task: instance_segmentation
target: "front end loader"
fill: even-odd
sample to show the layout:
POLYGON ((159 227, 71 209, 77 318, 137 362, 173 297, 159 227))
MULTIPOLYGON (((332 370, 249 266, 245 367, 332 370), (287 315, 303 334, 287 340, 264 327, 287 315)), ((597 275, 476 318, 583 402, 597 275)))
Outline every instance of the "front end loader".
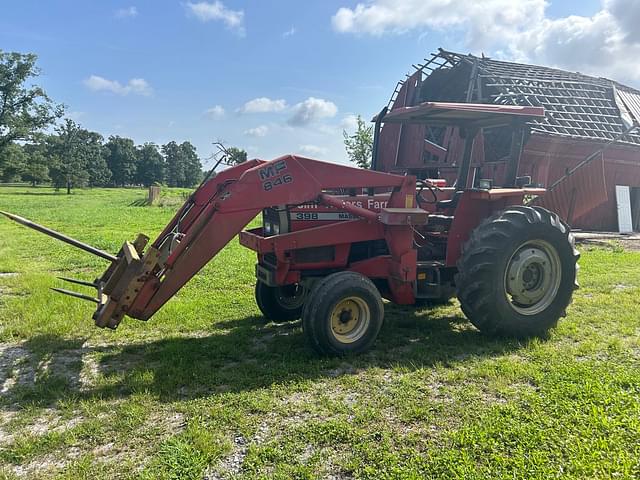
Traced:
POLYGON ((238 234, 242 245, 257 252, 255 301, 267 320, 281 323, 302 318, 303 333, 312 347, 322 354, 337 355, 366 351, 374 342, 384 321, 384 300, 403 305, 446 302, 456 294, 464 313, 477 328, 489 334, 523 337, 544 334, 565 314, 575 288, 578 255, 568 226, 555 214, 542 208, 523 205, 526 199, 545 194, 545 189, 521 186, 516 176, 521 145, 513 147, 504 188, 469 180, 473 140, 478 129, 507 125, 526 127, 526 120, 544 115, 543 108, 431 102, 382 113, 375 121, 455 126, 466 140, 455 183, 449 187, 442 179, 425 179, 357 168, 290 155, 270 161, 252 160, 224 170, 201 184, 152 243, 142 234, 133 242, 125 242, 115 257, 11 214, 6 216, 111 261, 103 275, 90 284, 96 289, 96 298, 64 290, 59 291, 96 302, 95 325, 115 329, 125 316, 147 320, 238 234), (257 215, 262 215, 261 227, 243 230, 257 215))

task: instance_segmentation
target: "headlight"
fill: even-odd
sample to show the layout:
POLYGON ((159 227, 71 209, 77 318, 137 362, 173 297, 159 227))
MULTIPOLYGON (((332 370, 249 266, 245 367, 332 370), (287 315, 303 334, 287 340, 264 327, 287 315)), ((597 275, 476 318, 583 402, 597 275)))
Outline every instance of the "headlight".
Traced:
POLYGON ((272 232, 272 224, 269 222, 265 222, 264 227, 264 233, 268 235, 270 235, 272 232))
POLYGON ((274 235, 279 235, 280 231, 279 224, 273 224, 272 229, 274 235))

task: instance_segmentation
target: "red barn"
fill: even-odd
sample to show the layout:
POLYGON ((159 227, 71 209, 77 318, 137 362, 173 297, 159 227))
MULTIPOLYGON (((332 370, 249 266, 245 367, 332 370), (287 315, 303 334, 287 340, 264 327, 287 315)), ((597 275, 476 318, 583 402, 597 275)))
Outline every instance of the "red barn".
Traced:
MULTIPOLYGON (((522 178, 530 177, 530 183, 547 187, 551 191, 540 203, 557 211, 576 228, 611 231, 640 230, 640 129, 640 92, 611 80, 545 67, 507 62, 450 52, 441 49, 404 81, 399 83, 389 103, 390 109, 432 101, 487 103, 545 107, 545 119, 529 123, 529 132, 524 141, 519 173, 522 178)), ((385 124, 381 132, 377 168, 386 171, 411 172, 423 178, 438 176, 453 181, 462 144, 456 129, 414 125, 385 124)), ((482 131, 475 139, 473 155, 474 174, 470 180, 470 186, 481 179, 492 179, 499 183, 510 151, 512 136, 519 128, 502 128, 482 131)))

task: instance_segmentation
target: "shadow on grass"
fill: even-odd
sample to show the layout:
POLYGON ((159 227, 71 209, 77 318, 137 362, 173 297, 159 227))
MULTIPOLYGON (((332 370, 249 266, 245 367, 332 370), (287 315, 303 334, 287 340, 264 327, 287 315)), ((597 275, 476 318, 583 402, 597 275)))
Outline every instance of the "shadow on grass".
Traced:
POLYGON ((132 207, 143 207, 152 206, 152 202, 147 198, 141 198, 131 202, 128 206, 132 207))
POLYGON ((194 337, 175 337, 128 345, 91 347, 83 345, 83 340, 69 340, 47 336, 36 337, 20 345, 20 352, 4 352, 3 358, 28 356, 19 369, 28 370, 27 363, 35 370, 27 380, 17 378, 15 384, 6 391, 2 403, 13 406, 24 403, 49 405, 61 399, 124 398, 137 393, 150 393, 165 402, 206 397, 227 392, 251 391, 273 385, 344 375, 354 375, 363 370, 376 367, 386 368, 391 367, 413 370, 438 364, 451 365, 478 357, 490 357, 519 349, 523 344, 517 340, 488 338, 472 328, 463 316, 425 315, 423 310, 387 305, 387 321, 372 351, 362 355, 337 358, 322 358, 305 345, 299 322, 279 325, 265 324, 263 318, 254 316, 230 321, 216 322, 208 335, 194 337), (37 367, 48 364, 47 372, 37 372, 37 367))

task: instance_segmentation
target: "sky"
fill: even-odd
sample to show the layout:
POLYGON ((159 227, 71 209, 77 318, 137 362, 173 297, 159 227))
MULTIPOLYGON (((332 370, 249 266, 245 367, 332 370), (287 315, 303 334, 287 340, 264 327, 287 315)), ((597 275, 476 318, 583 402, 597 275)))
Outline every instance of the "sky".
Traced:
POLYGON ((437 48, 552 66, 610 78, 640 87, 640 61, 640 39, 640 0, 317 0, 224 0, 202 1, 144 0, 138 1, 0 0, 0 50, 37 53, 41 76, 36 80, 56 102, 65 104, 67 117, 107 137, 114 134, 133 138, 136 143, 191 140, 206 165, 215 141, 246 149, 251 158, 271 159, 290 152, 330 161, 346 162, 342 131, 353 131, 356 114, 368 120, 386 104, 398 80, 437 48))

